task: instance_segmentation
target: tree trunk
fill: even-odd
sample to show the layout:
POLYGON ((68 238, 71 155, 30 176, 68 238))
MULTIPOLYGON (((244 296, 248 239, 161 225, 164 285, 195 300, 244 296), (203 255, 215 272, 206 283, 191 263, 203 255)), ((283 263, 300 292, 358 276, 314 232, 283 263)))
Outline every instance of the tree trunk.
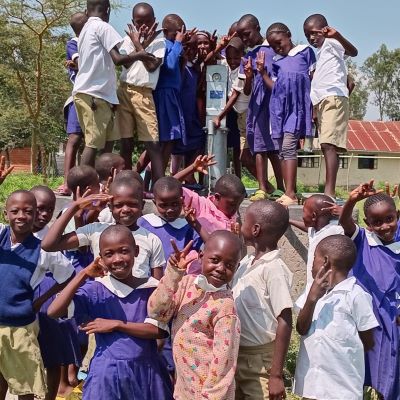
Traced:
POLYGON ((48 166, 46 150, 44 147, 45 146, 40 146, 41 158, 41 170, 44 184, 47 184, 48 178, 48 166))
POLYGON ((37 141, 38 135, 38 131, 36 126, 33 127, 31 138, 31 173, 36 174, 38 173, 38 167, 37 163, 38 155, 38 146, 37 141))

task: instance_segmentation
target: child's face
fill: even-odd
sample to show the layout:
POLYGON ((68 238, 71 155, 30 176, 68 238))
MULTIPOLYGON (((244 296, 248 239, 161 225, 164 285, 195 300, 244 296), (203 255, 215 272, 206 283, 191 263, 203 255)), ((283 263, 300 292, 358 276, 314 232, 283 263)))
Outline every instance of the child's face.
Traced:
POLYGON ((268 36, 268 42, 275 53, 280 55, 282 56, 286 56, 289 52, 293 46, 291 40, 290 36, 286 33, 282 32, 278 32, 276 33, 272 33, 272 34, 268 36))
MULTIPOLYGON (((177 21, 171 21, 168 23, 163 25, 164 33, 166 39, 173 41, 175 41, 177 32, 180 31, 181 31, 183 25, 177 21)), ((186 32, 186 29, 184 29, 184 32, 186 32)))
POLYGON ((160 193, 155 193, 154 203, 160 216, 166 221, 171 222, 177 219, 181 215, 183 203, 183 198, 180 192, 172 191, 164 190, 166 191, 160 191, 160 193))
POLYGON ((240 259, 240 249, 236 251, 232 251, 232 243, 222 238, 214 238, 216 239, 206 243, 204 253, 200 255, 202 266, 202 272, 209 283, 218 288, 230 282, 239 263, 240 259))
POLYGON ((185 55, 188 61, 193 61, 196 59, 197 55, 197 39, 195 35, 193 35, 189 42, 184 44, 184 49, 185 55))
POLYGON ((44 228, 50 221, 53 216, 55 208, 55 203, 53 199, 49 197, 49 196, 46 192, 36 191, 34 193, 36 200, 37 206, 36 219, 35 217, 34 228, 40 230, 44 228))
POLYGON ((231 70, 233 70, 237 69, 240 65, 243 54, 237 49, 231 46, 228 46, 226 50, 226 59, 229 66, 231 70))
POLYGON ((155 19, 151 12, 146 8, 144 7, 139 7, 132 16, 132 21, 136 29, 139 30, 141 26, 145 25, 146 26, 150 29, 153 25, 155 21, 155 19))
POLYGON ((383 243, 389 243, 393 242, 396 234, 397 228, 397 222, 399 218, 399 212, 390 204, 386 202, 382 201, 371 206, 367 211, 366 217, 364 220, 367 225, 369 230, 375 233, 383 243))
POLYGON ((241 227, 241 233, 245 242, 245 244, 249 244, 250 246, 253 242, 254 234, 254 229, 255 219, 251 211, 249 210, 245 212, 244 221, 241 227))
POLYGON ((112 190, 111 194, 113 198, 110 208, 113 216, 116 222, 117 223, 128 227, 135 226, 138 219, 142 214, 143 204, 143 199, 136 193, 134 189, 126 186, 117 186, 112 190))
POLYGON ((131 276, 135 258, 138 255, 139 249, 137 245, 132 246, 132 239, 122 235, 108 235, 101 240, 100 254, 104 264, 112 276, 119 280, 125 280, 131 276))
POLYGON ((214 197, 214 202, 215 206, 229 218, 233 217, 238 211, 241 203, 243 202, 245 195, 233 194, 229 196, 224 196, 218 193, 216 193, 214 197))
POLYGON ((247 23, 241 23, 243 24, 238 24, 237 29, 237 33, 240 38, 243 42, 246 47, 253 47, 260 43, 260 28, 247 23))
POLYGON ((22 193, 12 195, 12 198, 7 201, 6 208, 4 212, 7 220, 13 232, 18 235, 23 235, 32 232, 34 223, 36 216, 36 204, 32 202, 32 198, 26 194, 22 193))
POLYGON ((197 37, 197 45, 198 57, 200 60, 204 60, 209 52, 210 52, 210 42, 209 37, 203 34, 198 34, 197 37))
POLYGON ((323 26, 319 26, 316 21, 310 21, 310 22, 304 25, 304 33, 306 37, 309 44, 315 48, 319 48, 323 45, 325 38, 320 31, 320 30, 324 28, 323 26))

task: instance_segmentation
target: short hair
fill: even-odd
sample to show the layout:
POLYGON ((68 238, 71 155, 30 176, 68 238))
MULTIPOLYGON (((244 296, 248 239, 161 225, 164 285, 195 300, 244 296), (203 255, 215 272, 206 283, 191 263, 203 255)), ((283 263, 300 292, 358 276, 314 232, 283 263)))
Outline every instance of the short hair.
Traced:
POLYGON ((36 209, 37 204, 36 203, 36 199, 34 195, 31 191, 20 189, 22 190, 17 190, 13 192, 7 197, 6 204, 6 209, 7 209, 10 203, 13 199, 13 198, 18 196, 19 195, 23 195, 29 198, 32 203, 32 206, 36 209))
POLYGON ((88 165, 82 165, 71 168, 67 176, 67 185, 70 190, 75 194, 78 187, 79 187, 82 196, 84 190, 89 186, 95 181, 98 180, 98 175, 95 169, 88 165))
POLYGON ((162 26, 163 28, 172 29, 176 29, 176 30, 180 29, 180 27, 184 25, 184 22, 181 17, 176 14, 169 14, 165 16, 162 22, 162 26))
POLYGON ((238 37, 233 37, 229 42, 227 46, 226 45, 226 50, 230 47, 231 47, 237 50, 238 52, 243 53, 245 48, 243 41, 238 37))
POLYGON ((231 232, 227 230, 216 230, 210 234, 208 239, 206 243, 205 244, 204 250, 206 250, 207 246, 207 244, 212 243, 216 238, 220 238, 226 241, 229 241, 233 243, 236 248, 237 246, 237 250, 240 251, 242 247, 242 243, 238 236, 231 232))
POLYGON ((106 12, 110 7, 110 1, 108 0, 87 0, 87 9, 89 12, 95 10, 99 12, 106 12))
POLYGON ((95 169, 101 181, 105 181, 111 176, 112 168, 114 168, 120 163, 125 160, 118 154, 114 153, 103 153, 96 159, 95 164, 95 169))
POLYGON ((236 32, 238 24, 238 21, 236 21, 232 23, 229 29, 228 34, 228 35, 232 35, 235 31, 236 32))
POLYGON ((233 195, 241 195, 246 196, 246 191, 245 187, 240 179, 236 175, 232 174, 225 174, 218 179, 215 185, 214 192, 226 197, 233 195))
POLYGON ((284 33, 291 37, 291 33, 289 28, 284 24, 280 22, 276 22, 278 23, 274 23, 269 26, 266 33, 266 37, 267 37, 275 33, 284 33))
POLYGON ((306 18, 306 19, 304 22, 303 26, 313 22, 316 22, 318 26, 322 28, 328 26, 328 22, 326 18, 321 14, 313 14, 306 18))
POLYGON ((141 175, 136 171, 132 170, 123 170, 116 174, 114 181, 116 181, 122 179, 129 179, 136 180, 142 184, 143 186, 143 179, 141 175))
POLYGON ((356 260, 357 254, 357 250, 355 245, 353 241, 348 237, 344 235, 336 234, 337 235, 332 235, 325 238, 320 241, 317 246, 315 252, 319 252, 323 256, 328 256, 332 260, 332 264, 338 269, 348 271, 352 268, 356 260))
POLYGON ((368 211, 370 208, 381 202, 383 202, 389 205, 395 209, 396 209, 396 205, 394 199, 390 196, 385 193, 381 192, 371 196, 366 199, 364 203, 364 211, 365 217, 367 217, 368 211))
POLYGON ((30 190, 32 193, 41 192, 46 194, 51 200, 51 201, 55 203, 56 201, 56 196, 54 192, 47 186, 43 185, 39 185, 32 187, 30 190))
POLYGON ((122 187, 127 187, 133 190, 135 195, 135 198, 140 199, 142 202, 143 198, 143 184, 137 180, 136 179, 126 178, 121 178, 111 183, 110 188, 110 193, 111 195, 118 189, 122 187))
POLYGON ((102 245, 102 240, 107 237, 110 236, 129 237, 132 242, 132 246, 134 247, 136 245, 134 237, 131 230, 127 227, 123 225, 117 224, 108 227, 102 232, 99 238, 100 251, 101 251, 102 245))
POLYGON ((176 191, 181 197, 183 193, 182 188, 182 183, 177 179, 171 176, 166 176, 161 178, 156 181, 153 187, 153 193, 154 195, 159 194, 166 191, 176 191))
POLYGON ((83 27, 87 21, 88 19, 86 13, 82 12, 77 12, 73 14, 72 14, 70 18, 70 25, 74 32, 77 36, 79 35, 83 27))
POLYGON ((260 24, 258 18, 252 14, 244 14, 238 21, 238 25, 245 24, 249 24, 255 28, 260 27, 260 24))
POLYGON ((252 214, 254 218, 255 223, 259 224, 262 229, 267 235, 271 235, 278 241, 285 233, 289 226, 289 214, 288 210, 284 206, 279 203, 273 201, 267 200, 260 200, 253 203, 247 208, 246 212, 252 214))
POLYGON ((305 200, 305 203, 312 203, 314 207, 313 206, 313 211, 320 211, 324 208, 326 208, 330 206, 326 203, 332 203, 333 199, 329 196, 324 194, 314 194, 305 200))
POLYGON ((155 16, 153 7, 149 4, 145 2, 140 2, 134 5, 132 12, 133 17, 135 13, 140 9, 144 9, 151 14, 154 19, 155 16))

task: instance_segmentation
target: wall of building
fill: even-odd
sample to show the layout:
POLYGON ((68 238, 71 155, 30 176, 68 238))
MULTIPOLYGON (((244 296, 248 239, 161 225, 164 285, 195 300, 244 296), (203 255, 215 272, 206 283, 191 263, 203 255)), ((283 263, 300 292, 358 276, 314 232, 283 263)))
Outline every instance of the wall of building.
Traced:
MULTIPOLYGON (((9 151, 10 160, 10 164, 14 167, 14 171, 23 172, 30 172, 30 165, 31 149, 30 147, 27 147, 23 148, 16 148, 9 151)), ((0 155, 5 155, 3 151, 0 155)))

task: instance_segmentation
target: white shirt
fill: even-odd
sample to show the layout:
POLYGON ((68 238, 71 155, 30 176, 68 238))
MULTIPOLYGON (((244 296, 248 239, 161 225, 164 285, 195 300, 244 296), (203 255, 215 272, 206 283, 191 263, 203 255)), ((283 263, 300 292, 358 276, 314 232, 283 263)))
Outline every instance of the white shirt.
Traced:
POLYGON ((240 66, 234 70, 229 69, 228 76, 228 97, 232 96, 234 89, 240 93, 233 108, 238 113, 242 113, 247 111, 250 98, 250 96, 248 96, 243 93, 245 82, 245 80, 239 78, 240 66))
MULTIPOLYGON (((153 72, 147 71, 142 61, 135 61, 128 70, 122 66, 122 72, 120 76, 120 80, 129 84, 140 87, 145 87, 155 89, 158 81, 160 70, 160 66, 153 72)), ((145 50, 148 53, 152 54, 156 57, 162 59, 164 58, 166 48, 166 44, 163 32, 161 32, 145 50)), ((136 51, 131 39, 126 35, 120 48, 121 54, 129 54, 136 51)))
MULTIPOLYGON (((63 283, 70 278, 75 271, 70 261, 60 252, 47 252, 41 249, 37 266, 30 280, 30 285, 34 290, 41 282, 47 272, 51 272, 56 282, 60 284, 63 283)), ((34 234, 40 241, 42 236, 44 237, 42 230, 34 234)), ((11 250, 14 250, 22 244, 17 243, 15 244, 11 244, 11 250)), ((6 228, 6 225, 0 223, 0 232, 6 228)), ((46 230, 47 226, 43 229, 46 230)))
POLYGON ((354 277, 350 277, 338 284, 317 302, 312 319, 312 323, 309 332, 301 338, 300 349, 296 367, 294 393, 302 397, 326 400, 363 400, 364 366, 364 348, 358 333, 379 326, 373 312, 371 296, 358 285, 354 277))
POLYGON ((293 305, 290 293, 290 288, 292 281, 292 273, 286 265, 280 258, 280 251, 276 250, 266 254, 252 264, 255 256, 247 256, 243 258, 234 276, 233 285, 233 295, 241 325, 241 333, 240 346, 255 346, 267 344, 275 340, 277 325, 277 318, 285 308, 292 308, 293 305))
POLYGON ((310 94, 312 102, 315 106, 325 98, 329 96, 341 96, 348 97, 349 95, 347 84, 347 69, 345 63, 345 49, 336 39, 326 38, 322 46, 317 51, 317 60, 316 67, 311 84, 311 92, 310 94))
MULTIPOLYGON (((139 227, 136 231, 132 231, 136 244, 139 248, 139 254, 135 259, 135 263, 132 272, 133 275, 137 277, 150 277, 150 269, 160 267, 165 264, 164 254, 161 241, 157 236, 143 228, 139 227)), ((99 241, 101 233, 111 224, 95 222, 76 229, 76 233, 79 243, 79 247, 86 246, 90 246, 95 257, 99 256, 99 241)))
POLYGON ((111 224, 115 224, 115 220, 109 207, 105 207, 99 214, 98 219, 99 222, 111 224))
POLYGON ((83 28, 79 36, 78 44, 79 60, 79 70, 76 77, 72 95, 79 93, 84 93, 105 100, 111 104, 119 104, 116 92, 116 80, 115 67, 112 59, 109 53, 114 47, 119 45, 122 41, 121 37, 111 25, 96 17, 90 17, 83 28))

